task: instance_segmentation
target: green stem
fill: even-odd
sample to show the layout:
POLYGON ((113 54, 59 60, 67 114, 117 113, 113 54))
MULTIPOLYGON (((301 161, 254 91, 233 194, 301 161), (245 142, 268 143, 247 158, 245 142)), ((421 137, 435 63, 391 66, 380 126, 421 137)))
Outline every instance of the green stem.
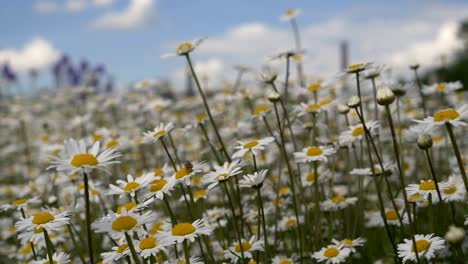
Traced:
POLYGON ((184 240, 183 243, 184 254, 185 258, 186 264, 190 264, 190 252, 187 242, 187 240, 184 240))
POLYGON ((132 239, 125 231, 125 236, 133 258, 136 264, 140 264, 140 259, 139 259, 134 246, 132 240, 132 239))
POLYGON ((87 234, 88 246, 88 250, 90 261, 91 264, 94 264, 93 246, 92 242, 91 219, 91 214, 90 210, 91 204, 90 206, 89 191, 88 174, 86 173, 84 169, 83 170, 85 192, 85 196, 86 214, 86 222, 87 234))
POLYGON ((454 133, 452 127, 450 123, 446 123, 446 127, 456 156, 460 172, 464 182, 465 187, 468 193, 468 181, 465 170, 462 158, 456 141, 454 133))
POLYGON ((50 238, 49 238, 47 230, 44 227, 43 232, 45 241, 47 250, 47 253, 49 261, 50 264, 54 264, 52 248, 51 246, 52 246, 50 242, 50 238))

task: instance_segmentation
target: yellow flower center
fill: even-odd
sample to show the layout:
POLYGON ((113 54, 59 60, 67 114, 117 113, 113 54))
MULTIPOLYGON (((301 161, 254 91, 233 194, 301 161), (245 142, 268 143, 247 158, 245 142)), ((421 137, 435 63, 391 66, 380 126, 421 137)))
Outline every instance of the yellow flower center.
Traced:
MULTIPOLYGON (((306 178, 308 182, 313 182, 315 180, 316 176, 314 172, 313 172, 309 174, 308 174, 307 178, 306 178)), ((318 178, 320 175, 317 176, 317 177, 318 178)))
POLYGON ((307 154, 309 156, 318 156, 323 154, 323 150, 319 147, 310 147, 307 151, 306 155, 307 154))
POLYGON ((292 264, 294 263, 290 260, 281 260, 279 264, 292 264))
POLYGON ((364 133, 365 132, 363 127, 359 127, 355 128, 352 132, 352 136, 354 137, 357 137, 363 135, 364 133))
POLYGON ((154 169, 154 175, 156 176, 160 176, 164 174, 164 170, 161 168, 158 168, 154 169))
POLYGON ((387 211, 385 215, 387 220, 396 220, 398 219, 398 215, 396 211, 394 210, 390 210, 388 211, 387 211))
POLYGON ((217 177, 219 181, 226 180, 228 178, 228 174, 227 173, 223 173, 219 175, 217 176, 219 177, 217 177))
POLYGON ((83 153, 85 154, 79 154, 75 155, 71 161, 71 165, 77 167, 90 166, 94 166, 98 165, 98 161, 96 157, 94 155, 87 153, 83 153))
POLYGON ((188 52, 192 50, 193 49, 193 45, 191 43, 187 42, 180 44, 177 49, 177 54, 183 54, 188 52))
POLYGON ((137 220, 131 216, 119 216, 112 224, 112 229, 119 232, 124 231, 128 231, 134 228, 137 224, 137 220))
POLYGON ((244 148, 246 149, 250 149, 258 145, 260 143, 256 140, 252 141, 251 141, 245 144, 244 143, 244 148))
POLYGON ((151 193, 152 192, 156 192, 162 190, 163 187, 168 183, 167 180, 163 179, 159 179, 161 180, 157 180, 153 182, 150 188, 151 193))
POLYGON ((320 110, 320 105, 318 104, 310 104, 307 106, 307 110, 310 112, 313 112, 318 110, 319 108, 320 110))
POLYGON ((257 106, 259 107, 255 108, 254 113, 255 116, 257 116, 262 113, 270 109, 269 108, 267 105, 260 105, 262 106, 257 106))
POLYGON ((32 223, 37 225, 44 224, 48 223, 54 220, 55 218, 51 213, 47 212, 41 212, 43 213, 38 213, 34 214, 34 216, 32 220, 32 223))
POLYGON ((198 117, 197 118, 198 122, 202 122, 202 121, 206 120, 207 117, 206 114, 200 114, 196 116, 198 117))
POLYGON ((445 85, 447 84, 438 84, 437 86, 437 90, 441 91, 445 91, 447 86, 445 85))
POLYGON ((241 244, 237 244, 235 248, 236 253, 237 252, 241 252, 241 248, 244 252, 248 250, 252 247, 252 244, 248 242, 242 242, 241 244))
POLYGON ((190 223, 179 223, 172 228, 172 235, 177 236, 183 236, 191 234, 195 232, 196 230, 196 228, 190 223))
POLYGON ((430 190, 434 190, 436 189, 435 182, 431 180, 427 180, 429 181, 423 181, 419 186, 419 190, 430 191, 430 190))
POLYGON ((125 209, 127 212, 134 208, 134 207, 138 205, 134 202, 129 202, 131 203, 128 203, 118 207, 117 212, 118 213, 120 214, 122 211, 122 209, 125 209))
POLYGON ((44 228, 42 227, 38 227, 40 228, 34 228, 34 233, 36 234, 43 233, 44 228))
POLYGON ((119 246, 117 250, 117 253, 121 253, 120 254, 124 252, 128 247, 128 244, 123 244, 119 246))
POLYGON ((159 221, 155 223, 154 222, 152 229, 148 232, 152 235, 154 235, 160 231, 161 231, 164 229, 162 228, 164 223, 165 222, 159 221))
POLYGON ((281 195, 284 195, 288 193, 289 193, 290 190, 289 187, 285 186, 285 187, 280 188, 278 192, 280 196, 281 195))
POLYGON ((178 170, 175 175, 176 179, 180 179, 188 175, 194 171, 190 168, 183 168, 179 170, 178 170))
POLYGON ((357 70, 364 66, 364 64, 360 63, 361 64, 356 64, 348 66, 347 69, 352 71, 357 70))
POLYGON ((285 15, 289 17, 293 16, 295 14, 295 10, 291 9, 289 9, 287 10, 285 15))
POLYGON ((448 195, 455 193, 457 190, 457 186, 453 184, 447 188, 446 188, 442 191, 446 194, 450 194, 448 195))
POLYGON ((128 193, 131 192, 140 186, 140 184, 136 182, 132 181, 134 182, 131 182, 127 183, 125 187, 124 186, 124 191, 128 193))
POLYGON ((460 115, 456 110, 452 109, 446 109, 438 112, 434 115, 434 121, 439 122, 444 121, 448 119, 453 120, 459 117, 460 115))
POLYGON ((286 225, 288 226, 292 226, 296 224, 296 220, 294 219, 289 219, 288 221, 287 219, 286 225))
POLYGON ((207 193, 208 192, 204 189, 196 191, 194 193, 194 198, 198 198, 206 196, 207 193))
POLYGON ((12 202, 12 205, 18 206, 19 205, 25 204, 27 201, 27 199, 18 199, 20 200, 16 200, 12 202))
POLYGON ((143 250, 146 249, 150 249, 156 247, 157 239, 153 237, 149 237, 140 241, 139 246, 139 248, 143 250))
MULTIPOLYGON (((430 245, 430 243, 426 240, 417 240, 416 243, 416 248, 417 252, 421 252, 427 250, 430 245)), ((414 245, 412 245, 411 250, 412 252, 416 251, 414 249, 414 245)))
MULTIPOLYGON (((44 261, 43 264, 50 264, 50 261, 48 260, 46 261, 44 261)), ((54 260, 53 261, 52 260, 53 264, 58 264, 58 262, 54 260)))
POLYGON ((308 90, 311 91, 316 91, 320 89, 321 88, 321 84, 319 83, 314 83, 316 84, 312 84, 308 86, 308 90))
POLYGON ((91 137, 93 137, 93 141, 101 141, 99 140, 103 139, 104 136, 101 134, 95 134, 91 137))
POLYGON ((31 253, 32 251, 31 243, 29 243, 23 247, 20 251, 21 254, 26 255, 31 253))
POLYGON ((344 245, 352 246, 353 245, 353 241, 350 239, 345 239, 341 241, 341 244, 346 244, 344 245))
POLYGON ((417 193, 409 197, 409 200, 412 202, 416 201, 421 199, 423 197, 419 194, 417 193))
POLYGON ((334 247, 331 247, 326 250, 325 249, 324 256, 326 256, 324 257, 331 258, 335 257, 339 255, 339 251, 338 249, 334 247))
POLYGON ((346 197, 340 196, 336 196, 331 199, 333 203, 341 203, 346 201, 346 197))
POLYGON ((166 133, 167 132, 163 129, 159 131, 154 133, 153 136, 155 138, 157 138, 165 135, 166 133))
POLYGON ((119 145, 119 141, 117 140, 113 140, 109 141, 106 145, 106 148, 111 148, 115 147, 119 145))
POLYGON ((334 99, 329 98, 327 99, 321 100, 319 103, 320 106, 324 106, 329 104, 334 101, 332 100, 334 99))

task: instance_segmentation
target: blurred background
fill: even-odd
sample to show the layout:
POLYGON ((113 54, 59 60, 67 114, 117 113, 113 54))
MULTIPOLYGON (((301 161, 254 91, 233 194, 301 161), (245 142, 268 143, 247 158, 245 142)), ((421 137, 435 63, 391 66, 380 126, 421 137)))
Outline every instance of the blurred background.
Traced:
POLYGON ((173 91, 183 91, 185 84, 185 61, 179 58, 161 59, 161 54, 174 52, 180 42, 192 40, 199 37, 208 37, 193 55, 197 70, 212 87, 219 87, 235 80, 235 66, 240 64, 258 69, 267 62, 269 57, 283 51, 294 49, 294 40, 289 22, 279 19, 288 8, 299 8, 303 11, 296 19, 300 31, 302 44, 306 52, 304 56, 304 71, 308 75, 320 78, 333 78, 345 65, 370 61, 390 67, 394 76, 402 79, 412 77, 407 65, 420 63, 424 79, 451 81, 461 80, 466 88, 468 84, 468 0, 430 1, 398 1, 296 1, 246 0, 230 1, 208 0, 189 1, 183 0, 26 0, 21 1, 3 1, 0 10, 0 87, 1 95, 31 94, 64 86, 94 86, 97 92, 119 91, 141 80, 158 80, 173 91))

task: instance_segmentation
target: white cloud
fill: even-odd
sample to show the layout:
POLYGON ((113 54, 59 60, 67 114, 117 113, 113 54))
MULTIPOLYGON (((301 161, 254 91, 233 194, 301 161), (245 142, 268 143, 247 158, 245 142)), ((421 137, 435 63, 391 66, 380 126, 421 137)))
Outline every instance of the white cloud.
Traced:
POLYGON ((38 69, 46 67, 52 64, 59 58, 61 53, 49 42, 46 39, 38 37, 25 44, 21 49, 0 49, 0 64, 5 63, 9 63, 12 68, 16 71, 26 71, 32 69, 38 69))
MULTIPOLYGON (((468 13, 468 6, 426 6, 404 15, 398 14, 399 10, 394 10, 395 14, 377 15, 385 13, 382 6, 382 10, 368 9, 356 9, 357 13, 337 14, 316 24, 301 24, 301 17, 298 18, 302 40, 302 46, 306 49, 305 66, 305 73, 310 76, 330 77, 339 72, 339 42, 346 39, 350 45, 350 63, 355 63, 371 61, 393 67, 397 73, 408 70, 407 66, 416 60, 424 66, 433 66, 439 63, 441 55, 450 55, 462 45, 456 39, 456 23, 468 13)), ((229 29, 221 34, 208 37, 195 52, 196 59, 195 63, 205 64, 210 60, 216 60, 223 61, 225 65, 246 64, 257 68, 266 62, 265 58, 278 52, 294 48, 294 44, 290 28, 287 23, 282 27, 276 27, 257 22, 252 22, 239 25, 229 29)), ((223 69, 231 69, 230 65, 223 69)))
POLYGON ((107 13, 102 16, 98 18, 90 24, 90 28, 96 30, 103 30, 107 29, 120 30, 129 30, 137 28, 144 26, 153 19, 155 15, 153 8, 155 4, 155 0, 131 0, 130 3, 126 9, 122 11, 114 11, 107 13))
POLYGON ((56 12, 59 8, 59 5, 56 3, 51 1, 39 0, 40 1, 36 1, 34 5, 34 10, 39 13, 44 14, 56 12))
POLYGON ((87 0, 67 0, 65 4, 65 9, 68 11, 72 12, 76 12, 84 10, 87 6, 89 4, 87 0))

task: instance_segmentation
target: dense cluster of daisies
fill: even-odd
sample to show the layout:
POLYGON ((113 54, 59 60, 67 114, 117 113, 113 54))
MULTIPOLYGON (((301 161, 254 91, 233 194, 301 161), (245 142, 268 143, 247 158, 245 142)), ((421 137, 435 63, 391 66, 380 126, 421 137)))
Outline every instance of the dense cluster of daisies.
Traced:
MULTIPOLYGON (((306 76, 302 63, 304 53, 296 41, 296 49, 273 56, 277 63, 286 65, 286 72, 280 74, 271 68, 262 71, 254 84, 241 78, 255 70, 239 65, 237 82, 220 89, 211 89, 201 83, 193 66, 191 57, 202 40, 181 44, 171 56, 181 57, 188 64, 198 90, 197 96, 172 98, 158 96, 156 82, 144 81, 114 97, 95 94, 88 88, 66 87, 52 94, 3 102, 1 133, 2 178, 0 208, 0 263, 138 263, 249 263, 297 264, 305 263, 463 263, 468 249, 464 225, 468 225, 466 198, 468 187, 466 168, 468 106, 460 82, 441 82, 428 85, 419 80, 417 63, 410 66, 414 78, 402 84, 387 76, 385 67, 369 63, 351 65, 335 78, 326 81, 306 76), (339 92, 345 80, 351 94, 346 99, 339 92)), ((282 18, 290 22, 296 35, 298 10, 288 10, 282 18)))

